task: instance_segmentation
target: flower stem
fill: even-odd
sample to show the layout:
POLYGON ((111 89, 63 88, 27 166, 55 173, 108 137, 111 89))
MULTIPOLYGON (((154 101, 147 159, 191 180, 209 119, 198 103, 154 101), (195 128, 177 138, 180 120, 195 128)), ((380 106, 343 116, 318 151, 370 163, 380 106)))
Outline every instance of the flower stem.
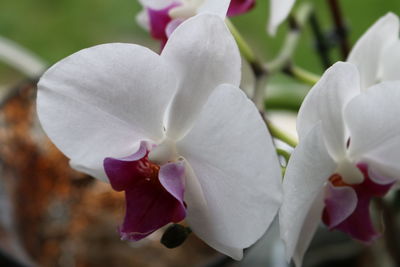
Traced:
MULTIPOLYGON (((297 146, 297 141, 289 136, 266 119, 264 109, 264 100, 267 80, 270 73, 270 67, 275 71, 282 70, 286 67, 285 64, 289 62, 297 45, 299 37, 299 29, 306 21, 309 13, 312 9, 312 6, 303 4, 298 15, 297 14, 298 21, 292 22, 293 26, 291 28, 292 30, 287 37, 285 46, 282 50, 280 54, 270 65, 266 64, 264 65, 258 60, 253 51, 237 29, 229 19, 226 19, 226 23, 236 41, 242 55, 252 68, 256 80, 255 89, 253 100, 260 112, 272 136, 284 142, 293 147, 297 146)), ((309 73, 305 71, 302 72, 295 68, 298 76, 293 75, 293 77, 301 77, 300 81, 307 81, 309 84, 313 76, 309 73)), ((287 153, 283 155, 287 161, 291 155, 287 153)), ((279 154, 280 149, 276 150, 279 154)))
POLYGON ((284 71, 285 73, 297 79, 302 82, 312 86, 316 84, 320 78, 321 77, 317 75, 302 68, 301 67, 290 64, 284 69, 284 71))
POLYGON ((264 114, 261 114, 267 126, 272 137, 274 137, 280 140, 293 147, 296 147, 298 143, 299 142, 292 137, 288 135, 271 122, 266 119, 264 114))
POLYGON ((283 45, 277 57, 276 57, 271 61, 265 64, 265 66, 269 73, 272 73, 283 70, 290 61, 299 42, 301 32, 307 20, 313 9, 313 6, 309 3, 304 3, 298 8, 297 12, 289 17, 289 31, 287 35, 283 45))
POLYGON ((240 33, 229 19, 226 19, 226 23, 231 32, 235 39, 240 51, 242 55, 250 65, 254 74, 255 78, 255 88, 254 93, 252 99, 256 106, 260 110, 264 110, 264 101, 266 90, 266 85, 267 81, 268 73, 264 66, 257 58, 252 50, 240 33))
POLYGON ((296 13, 289 17, 289 24, 290 28, 285 40, 284 44, 281 50, 276 58, 271 61, 266 63, 265 67, 268 71, 268 73, 274 73, 278 71, 282 71, 292 77, 297 79, 302 82, 310 85, 314 85, 318 81, 320 77, 317 75, 310 72, 299 67, 294 65, 291 61, 296 48, 299 42, 302 30, 304 27, 307 21, 313 12, 313 5, 309 3, 303 3, 298 9, 296 13))
POLYGON ((281 156, 285 159, 286 163, 287 164, 290 158, 291 154, 287 151, 283 149, 277 148, 276 149, 277 154, 281 156))
POLYGON ((344 59, 345 61, 350 51, 350 47, 347 33, 347 29, 344 22, 343 15, 341 11, 340 4, 339 0, 328 0, 329 8, 331 12, 333 21, 334 21, 335 25, 335 32, 338 38, 339 38, 340 46, 343 61, 344 59))
POLYGON ((258 60, 253 51, 249 45, 245 40, 238 30, 234 25, 229 19, 226 19, 225 21, 237 44, 240 51, 242 55, 245 59, 250 65, 253 70, 254 74, 257 76, 262 75, 266 73, 265 69, 259 60, 258 60))
POLYGON ((254 94, 252 99, 258 109, 258 110, 263 111, 265 107, 263 106, 265 105, 264 102, 266 92, 266 88, 267 84, 268 76, 269 75, 266 74, 256 77, 254 94))
POLYGON ((331 64, 331 62, 329 54, 329 48, 326 41, 324 34, 323 34, 316 14, 313 12, 310 16, 309 22, 310 20, 311 29, 315 39, 316 44, 316 48, 320 59, 324 69, 327 69, 331 64))

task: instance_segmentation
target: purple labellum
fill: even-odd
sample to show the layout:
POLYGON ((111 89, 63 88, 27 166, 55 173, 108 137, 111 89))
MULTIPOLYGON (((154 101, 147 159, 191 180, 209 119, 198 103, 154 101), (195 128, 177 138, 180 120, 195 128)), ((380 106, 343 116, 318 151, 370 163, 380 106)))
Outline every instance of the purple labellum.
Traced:
POLYGON ((229 17, 240 15, 247 12, 252 9, 255 5, 255 0, 232 0, 229 7, 227 14, 229 17))
POLYGON ((326 187, 325 202, 325 209, 329 215, 329 221, 326 222, 326 224, 330 230, 334 229, 341 223, 349 217, 355 210, 357 206, 358 200, 356 191, 352 187, 348 186, 334 186, 331 181, 326 187))
POLYGON ((151 35, 154 39, 162 41, 161 42, 162 48, 164 47, 168 39, 168 37, 166 31, 167 26, 172 20, 172 19, 169 15, 169 11, 173 8, 180 5, 178 4, 180 3, 174 3, 164 8, 159 10, 148 8, 147 11, 149 16, 150 26, 150 31, 151 35))
POLYGON ((114 190, 119 191, 125 191, 126 203, 126 213, 124 221, 119 230, 122 239, 136 241, 145 237, 167 224, 172 222, 176 223, 183 220, 186 215, 186 208, 183 200, 184 194, 184 178, 185 170, 183 162, 169 163, 159 166, 149 161, 148 156, 149 150, 146 142, 141 142, 140 147, 137 152, 130 156, 118 159, 114 158, 106 158, 104 161, 104 168, 107 175, 114 190))
POLYGON ((379 184, 374 182, 368 175, 368 166, 365 164, 358 164, 357 167, 361 170, 364 175, 364 181, 360 184, 351 185, 344 183, 340 176, 336 174, 330 178, 330 184, 327 188, 327 192, 325 200, 325 207, 322 218, 323 222, 331 229, 336 229, 348 234, 353 238, 367 244, 379 237, 380 235, 374 228, 370 214, 369 207, 371 199, 375 197, 383 197, 389 190, 393 184, 379 184))

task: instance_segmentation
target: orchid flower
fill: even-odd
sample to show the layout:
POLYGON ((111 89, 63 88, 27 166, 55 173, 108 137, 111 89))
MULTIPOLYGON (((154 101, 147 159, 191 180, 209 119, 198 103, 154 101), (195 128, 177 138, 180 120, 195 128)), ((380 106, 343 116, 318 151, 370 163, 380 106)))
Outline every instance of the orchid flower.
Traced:
POLYGON ((356 43, 349 56, 348 61, 353 64, 338 63, 331 68, 311 91, 304 102, 300 111, 297 125, 301 143, 296 149, 288 166, 284 184, 284 203, 280 212, 282 237, 286 242, 288 258, 293 257, 297 265, 301 264, 302 258, 314 233, 322 214, 322 220, 331 229, 337 229, 347 233, 354 238, 365 243, 371 242, 380 235, 375 231, 369 215, 369 202, 372 197, 384 196, 399 176, 393 168, 397 168, 395 161, 398 157, 396 152, 399 130, 394 128, 391 121, 399 112, 391 97, 395 98, 398 82, 388 83, 390 81, 400 80, 397 66, 400 62, 399 20, 396 15, 389 13, 377 21, 356 43), (291 229, 287 221, 296 208, 302 208, 306 212, 297 218, 291 229), (294 190, 302 195, 297 205, 292 206, 295 200, 294 190), (315 185, 304 188, 305 183, 315 185), (386 133, 380 135, 381 131, 386 133))
POLYGON ((161 41, 162 45, 164 45, 175 28, 186 19, 203 12, 213 13, 219 15, 221 14, 231 16, 236 16, 244 13, 251 9, 255 5, 255 0, 175 0, 139 0, 144 9, 138 14, 137 19, 138 23, 145 29, 149 31, 154 39, 161 41))
POLYGON ((399 19, 394 13, 388 13, 388 14, 379 19, 374 25, 370 27, 366 33, 359 39, 350 53, 347 61, 356 65, 360 71, 361 79, 361 87, 366 88, 380 81, 396 80, 400 80, 400 74, 398 67, 400 64, 400 41, 399 36, 400 28, 399 19))
POLYGON ((242 249, 251 245, 264 233, 276 214, 281 200, 281 181, 280 166, 268 131, 255 106, 239 88, 241 72, 240 54, 232 36, 221 18, 211 14, 202 14, 187 20, 174 31, 161 55, 137 45, 116 43, 100 45, 79 51, 56 64, 45 73, 39 82, 37 101, 39 117, 44 129, 56 146, 70 158, 73 167, 111 184, 113 189, 126 192, 126 213, 124 221, 119 230, 123 239, 140 240, 166 224, 185 220, 196 234, 213 248, 236 259, 242 258, 242 249))
POLYGON ((282 22, 287 18, 292 8, 295 3, 295 0, 270 0, 270 13, 268 27, 268 31, 271 35, 275 34, 277 29, 282 22))
POLYGON ((361 76, 356 66, 350 63, 339 62, 328 69, 319 82, 314 86, 306 97, 299 111, 297 126, 300 143, 295 149, 288 164, 283 184, 284 198, 280 213, 281 236, 286 245, 288 259, 293 258, 297 266, 301 265, 303 255, 309 244, 321 219, 331 229, 337 229, 364 243, 370 243, 380 235, 373 226, 369 211, 370 198, 384 196, 396 180, 400 178, 400 129, 398 124, 394 123, 400 116, 398 105, 400 98, 400 81, 396 81, 380 83, 368 88, 362 87, 360 82, 361 76))

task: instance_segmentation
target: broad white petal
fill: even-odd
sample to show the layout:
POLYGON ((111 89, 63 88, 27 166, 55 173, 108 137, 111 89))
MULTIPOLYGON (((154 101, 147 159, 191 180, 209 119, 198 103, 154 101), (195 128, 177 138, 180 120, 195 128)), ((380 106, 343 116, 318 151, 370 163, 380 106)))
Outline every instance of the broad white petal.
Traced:
POLYGON ((343 120, 343 112, 346 105, 352 98, 360 93, 359 75, 355 66, 349 63, 340 62, 335 64, 326 71, 320 80, 310 91, 303 102, 298 115, 297 126, 300 141, 302 141, 308 133, 315 125, 318 121, 322 121, 322 131, 329 151, 333 158, 337 160, 343 158, 346 152, 346 143, 348 138, 343 120))
POLYGON ((400 80, 400 67, 399 69, 400 63, 400 40, 398 40, 384 50, 384 51, 382 59, 382 72, 381 77, 382 81, 387 81, 400 80))
MULTIPOLYGON (((197 225, 201 223, 202 217, 207 209, 207 204, 203 190, 200 183, 193 170, 191 166, 185 161, 186 178, 185 201, 190 207, 189 214, 199 214, 200 219, 198 223, 196 222, 197 218, 195 216, 192 220, 193 215, 188 215, 189 217, 187 218, 190 222, 193 221, 193 225, 197 225)), ((237 248, 228 246, 220 243, 213 239, 207 239, 207 244, 211 247, 220 252, 227 255, 236 260, 242 259, 243 255, 243 248, 241 247, 237 248)))
POLYGON ((279 162, 268 131, 254 104, 249 100, 241 90, 231 85, 222 85, 213 92, 192 129, 182 140, 178 141, 177 146, 179 154, 183 156, 193 169, 201 189, 205 202, 198 203, 185 198, 188 205, 188 220, 195 233, 206 242, 212 246, 220 245, 240 249, 248 247, 261 237, 275 216, 280 205, 281 199, 281 172, 279 162))
POLYGON ((321 191, 314 201, 312 205, 305 218, 302 229, 301 229, 296 248, 292 257, 296 267, 301 267, 303 260, 304 255, 308 248, 321 221, 322 212, 324 208, 324 191, 321 191))
POLYGON ((270 15, 268 29, 269 34, 274 35, 279 25, 286 19, 290 12, 295 2, 295 0, 270 0, 270 15))
POLYGON ((279 215, 281 234, 281 238, 285 241, 287 257, 289 259, 295 256, 299 258, 299 253, 306 251, 307 240, 312 238, 309 235, 306 240, 300 241, 302 230, 306 224, 312 223, 307 218, 307 213, 314 218, 314 212, 309 213, 317 198, 321 193, 328 179, 334 172, 336 165, 327 151, 323 140, 321 122, 312 128, 295 149, 289 161, 285 176, 283 182, 283 203, 279 215), (302 244, 298 242, 306 242, 302 244))
POLYGON ((180 82, 178 91, 173 101, 170 111, 167 127, 167 135, 172 139, 179 139, 189 130, 198 114, 211 93, 217 86, 223 83, 229 83, 238 86, 240 82, 241 74, 241 61, 239 51, 233 38, 222 19, 217 16, 203 13, 187 20, 178 27, 172 34, 162 53, 162 57, 169 62, 170 66, 176 73, 180 82))
POLYGON ((394 13, 388 13, 388 14, 379 19, 376 23, 371 26, 363 36, 359 39, 350 53, 347 61, 356 65, 360 72, 362 89, 365 89, 377 82, 380 77, 378 77, 382 58, 382 54, 385 48, 395 42, 399 37, 399 19, 394 13))
POLYGON ((231 0, 217 0, 219 1, 213 0, 205 0, 201 7, 198 9, 198 13, 209 13, 217 15, 223 19, 225 19, 231 0))
POLYGON ((148 8, 157 9, 162 9, 176 2, 182 2, 179 0, 139 0, 139 3, 143 6, 148 8))
POLYGON ((400 142, 400 124, 397 123, 400 117, 400 81, 395 82, 387 82, 381 83, 370 88, 352 100, 345 109, 345 121, 349 129, 351 136, 351 140, 349 148, 349 154, 354 160, 371 162, 378 166, 384 164, 387 173, 382 173, 383 169, 378 172, 388 177, 399 178, 400 142))
POLYGON ((162 122, 165 111, 176 89, 176 79, 161 57, 148 49, 139 46, 128 44, 105 44, 79 51, 56 64, 45 73, 38 84, 37 106, 39 118, 45 131, 60 150, 70 158, 74 166, 99 178, 106 179, 102 165, 104 157, 120 157, 128 155, 136 150, 141 140, 150 140, 157 141, 163 138, 162 122))

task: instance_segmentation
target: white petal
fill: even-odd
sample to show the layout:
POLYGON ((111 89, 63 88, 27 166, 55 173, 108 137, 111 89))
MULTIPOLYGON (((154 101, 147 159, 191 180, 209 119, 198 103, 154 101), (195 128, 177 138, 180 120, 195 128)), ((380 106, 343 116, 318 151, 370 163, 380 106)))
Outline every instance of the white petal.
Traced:
POLYGON ((380 158, 376 156, 371 158, 370 160, 367 156, 363 159, 368 165, 368 174, 369 176, 375 183, 385 185, 396 182, 396 180, 400 180, 400 166, 395 162, 399 162, 395 160, 393 160, 385 163, 385 159, 378 159, 380 158))
POLYGON ((173 19, 169 24, 168 22, 166 29, 165 27, 165 32, 168 37, 169 38, 172 33, 184 20, 182 19, 173 19))
POLYGON ((290 12, 295 2, 295 0, 270 0, 270 17, 269 21, 268 30, 269 34, 274 35, 279 25, 286 19, 290 12))
POLYGON ((219 85, 223 83, 229 83, 238 86, 240 82, 241 74, 241 61, 239 51, 233 38, 222 19, 217 16, 202 14, 187 20, 178 27, 172 34, 162 53, 162 57, 170 63, 171 68, 175 70, 180 81, 179 88, 171 107, 167 127, 167 134, 172 139, 178 139, 182 136, 189 130, 202 107, 213 90, 219 85))
POLYGON ((143 6, 148 8, 157 9, 162 9, 176 2, 182 2, 179 0, 139 0, 139 3, 143 6))
POLYGON ((314 212, 310 213, 311 209, 324 187, 328 179, 334 172, 336 165, 329 155, 328 151, 326 150, 322 134, 321 124, 319 123, 313 128, 312 128, 295 149, 290 159, 283 182, 283 203, 279 215, 281 234, 281 238, 285 241, 287 257, 289 259, 295 256, 300 257, 299 253, 306 250, 307 241, 311 236, 304 240, 300 240, 302 231, 306 224, 313 223, 307 220, 307 214, 313 214, 309 216, 314 217, 314 212), (298 242, 306 242, 301 244, 298 242))
MULTIPOLYGON (((190 216, 186 219, 192 222, 193 220, 193 225, 197 225, 202 223, 202 217, 207 209, 207 203, 202 187, 191 166, 185 161, 186 178, 185 201, 187 204, 188 202, 190 207, 189 214, 198 214, 200 219, 197 223, 198 218, 191 215, 187 215, 190 216)), ((243 255, 243 247, 237 248, 228 246, 220 243, 213 239, 207 239, 207 244, 211 247, 220 252, 227 255, 236 260, 242 259, 243 255)))
POLYGON ((193 169, 201 189, 192 191, 202 191, 205 201, 198 203, 187 199, 188 209, 187 219, 195 233, 206 242, 212 246, 216 244, 228 247, 242 249, 251 245, 264 233, 275 216, 281 200, 281 171, 277 156, 267 129, 255 106, 245 95, 242 91, 232 85, 221 85, 210 97, 191 131, 181 140, 177 144, 178 151, 187 161, 193 169))
POLYGON ((399 105, 400 99, 400 81, 395 82, 386 82, 373 86, 352 100, 348 105, 345 111, 345 121, 350 131, 351 139, 349 150, 350 156, 359 161, 366 160, 369 162, 375 162, 378 166, 384 164, 387 173, 380 173, 383 175, 394 178, 399 177, 400 165, 399 167, 400 153, 400 124, 397 123, 400 117, 400 109, 399 105))
POLYGON ((385 49, 383 54, 382 61, 382 81, 399 80, 400 80, 400 68, 399 70, 400 62, 400 41, 398 40, 395 42, 390 46, 385 49))
POLYGON ((225 19, 231 0, 217 0, 219 1, 211 0, 205 0, 202 6, 199 8, 198 13, 209 13, 214 14, 219 16, 223 19, 225 19))
POLYGON ((359 39, 350 53, 347 61, 356 65, 360 71, 362 88, 365 89, 377 82, 378 82, 378 72, 380 67, 382 54, 385 48, 397 40, 399 35, 399 19, 394 13, 388 13, 388 14, 379 19, 375 24, 371 26, 363 36, 359 39))
POLYGON ((80 51, 61 61, 46 72, 40 80, 37 103, 39 117, 44 129, 51 139, 72 161, 73 165, 99 178, 105 179, 102 163, 105 157, 120 157, 135 152, 141 140, 150 140, 157 141, 163 138, 162 122, 165 111, 176 88, 176 80, 161 57, 146 48, 129 44, 105 44, 80 51))
POLYGON ((293 256, 293 260, 296 266, 299 267, 302 265, 303 257, 309 246, 320 223, 323 209, 324 207, 324 193, 323 191, 317 196, 312 205, 305 218, 302 229, 301 229, 297 244, 293 256))
POLYGON ((321 79, 310 91, 306 97, 300 109, 297 122, 297 128, 301 142, 309 131, 318 121, 322 121, 322 131, 329 151, 333 158, 337 160, 343 158, 346 152, 346 143, 348 138, 343 120, 343 112, 346 105, 352 98, 360 93, 359 76, 356 68, 353 64, 340 62, 335 64, 325 72, 321 79))

